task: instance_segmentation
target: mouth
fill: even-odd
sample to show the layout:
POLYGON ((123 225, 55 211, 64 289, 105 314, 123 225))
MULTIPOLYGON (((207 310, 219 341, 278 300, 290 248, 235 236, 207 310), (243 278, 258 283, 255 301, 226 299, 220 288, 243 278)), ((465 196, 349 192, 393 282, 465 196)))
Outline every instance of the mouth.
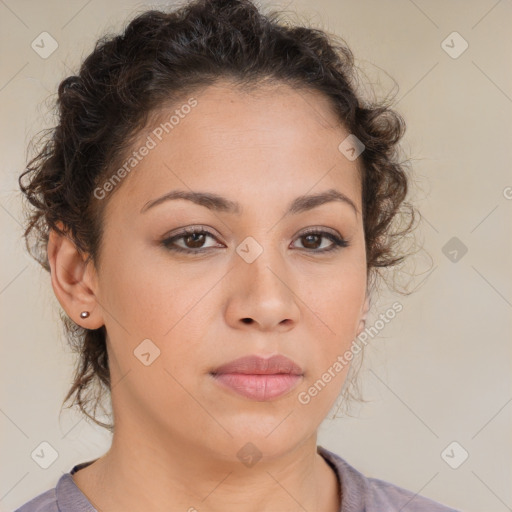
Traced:
POLYGON ((264 358, 254 355, 240 358, 221 366, 210 372, 215 381, 224 389, 249 399, 257 401, 269 401, 287 394, 297 386, 303 379, 304 373, 301 367, 289 358, 281 355, 276 355, 269 358, 264 358))

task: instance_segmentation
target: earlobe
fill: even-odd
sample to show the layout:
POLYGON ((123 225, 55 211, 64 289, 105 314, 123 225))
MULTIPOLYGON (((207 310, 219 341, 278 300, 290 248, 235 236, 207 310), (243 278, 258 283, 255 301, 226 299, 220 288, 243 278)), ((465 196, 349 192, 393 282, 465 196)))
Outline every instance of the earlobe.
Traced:
POLYGON ((370 303, 368 294, 367 293, 366 297, 362 312, 362 315, 359 322, 359 326, 358 327, 356 336, 358 336, 362 333, 365 328, 366 321, 370 307, 370 303))
POLYGON ((368 294, 367 293, 365 300, 365 302, 363 312, 363 317, 366 321, 370 307, 370 299, 368 294))
POLYGON ((54 230, 50 230, 47 250, 51 273, 51 281, 54 292, 62 307, 70 318, 76 323, 88 329, 97 329, 103 325, 103 318, 95 294, 95 287, 94 270, 91 263, 86 263, 84 256, 80 253, 69 236, 61 234, 54 230), (85 310, 90 315, 81 315, 85 310))

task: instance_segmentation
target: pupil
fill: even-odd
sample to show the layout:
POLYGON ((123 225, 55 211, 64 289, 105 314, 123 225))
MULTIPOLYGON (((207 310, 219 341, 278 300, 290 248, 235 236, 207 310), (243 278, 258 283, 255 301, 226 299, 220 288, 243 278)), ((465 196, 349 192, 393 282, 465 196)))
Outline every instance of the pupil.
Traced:
MULTIPOLYGON (((305 237, 307 241, 309 239, 311 242, 311 239, 317 239, 319 238, 318 235, 306 235, 305 237)), ((318 239, 316 245, 314 242, 313 245, 314 247, 312 248, 317 248, 318 246, 318 239)), ((310 242, 306 242, 306 246, 308 243, 310 242)))
POLYGON ((198 240, 197 237, 204 237, 204 234, 199 233, 196 233, 188 235, 187 240, 191 239, 192 238, 194 239, 193 244, 195 244, 191 247, 195 248, 200 247, 202 244, 203 240, 201 239, 198 240))

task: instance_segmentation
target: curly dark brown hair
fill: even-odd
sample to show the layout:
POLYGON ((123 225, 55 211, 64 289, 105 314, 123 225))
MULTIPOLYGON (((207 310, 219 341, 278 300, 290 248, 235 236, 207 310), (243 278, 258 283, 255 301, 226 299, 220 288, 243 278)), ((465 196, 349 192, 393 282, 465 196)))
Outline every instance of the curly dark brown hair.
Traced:
MULTIPOLYGON (((28 202, 25 239, 29 252, 49 272, 47 246, 50 229, 69 237, 88 261, 97 262, 102 238, 102 214, 106 201, 95 201, 94 191, 118 166, 142 130, 164 106, 175 104, 180 98, 227 78, 241 88, 248 89, 265 81, 320 92, 327 97, 344 127, 364 144, 365 148, 360 156, 363 214, 369 283, 373 284, 379 270, 397 266, 406 257, 399 240, 412 232, 416 210, 405 201, 408 191, 407 163, 399 161, 399 142, 405 131, 405 122, 386 100, 369 102, 356 92, 357 77, 353 54, 341 38, 318 29, 287 23, 279 12, 262 13, 250 0, 195 0, 168 11, 150 10, 137 15, 126 27, 122 34, 103 36, 82 64, 78 73, 61 81, 55 106, 58 111, 58 125, 43 132, 41 147, 19 178, 19 185, 28 202)), ((63 403, 71 399, 85 415, 101 426, 113 431, 113 425, 101 422, 94 416, 99 402, 111 389, 105 326, 94 330, 83 329, 61 311, 61 316, 70 345, 79 355, 74 381, 63 403)))

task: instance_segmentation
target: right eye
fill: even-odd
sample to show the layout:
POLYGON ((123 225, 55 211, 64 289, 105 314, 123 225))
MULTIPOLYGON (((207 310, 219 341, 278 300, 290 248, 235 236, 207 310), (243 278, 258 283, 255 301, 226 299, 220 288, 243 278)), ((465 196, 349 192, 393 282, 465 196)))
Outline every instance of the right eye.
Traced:
POLYGON ((216 239, 210 232, 201 227, 194 227, 190 228, 187 228, 177 234, 162 240, 161 244, 172 251, 187 253, 201 253, 214 247, 203 247, 207 237, 216 239), (175 242, 183 240, 184 246, 180 246, 175 242))

